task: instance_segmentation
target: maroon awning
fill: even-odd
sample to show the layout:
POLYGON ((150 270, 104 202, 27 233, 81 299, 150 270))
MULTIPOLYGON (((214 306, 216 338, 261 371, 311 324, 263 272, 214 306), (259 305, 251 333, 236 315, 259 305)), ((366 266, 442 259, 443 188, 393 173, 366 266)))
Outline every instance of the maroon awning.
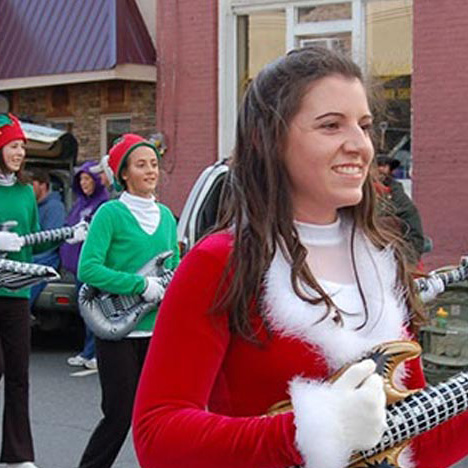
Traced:
POLYGON ((0 79, 18 78, 45 75, 113 69, 117 65, 127 63, 132 64, 155 65, 155 49, 140 12, 134 0, 76 0, 72 1, 54 0, 2 0, 0 18, 0 79))

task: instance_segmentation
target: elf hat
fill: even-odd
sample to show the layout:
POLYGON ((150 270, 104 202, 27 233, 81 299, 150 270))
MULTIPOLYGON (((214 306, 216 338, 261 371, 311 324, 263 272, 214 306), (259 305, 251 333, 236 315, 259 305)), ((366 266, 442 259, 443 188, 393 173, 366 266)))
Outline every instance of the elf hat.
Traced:
POLYGON ((26 142, 26 137, 22 129, 19 121, 14 115, 9 113, 10 114, 0 114, 0 148, 2 148, 6 145, 12 141, 17 140, 22 140, 26 142))
POLYGON ((160 155, 157 149, 153 144, 136 134, 127 133, 123 135, 115 141, 109 152, 108 164, 115 176, 118 182, 122 183, 121 173, 126 161, 133 150, 141 146, 149 146, 155 153, 159 160, 160 159, 160 155))

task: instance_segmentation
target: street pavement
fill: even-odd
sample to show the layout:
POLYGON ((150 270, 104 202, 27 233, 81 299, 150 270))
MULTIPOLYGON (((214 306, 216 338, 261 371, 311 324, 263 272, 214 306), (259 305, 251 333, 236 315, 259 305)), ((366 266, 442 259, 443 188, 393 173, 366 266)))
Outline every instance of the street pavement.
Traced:
MULTIPOLYGON (((68 366, 66 362, 67 358, 78 351, 77 338, 63 336, 43 335, 34 337, 31 359, 31 406, 32 426, 36 457, 36 463, 39 468, 77 468, 81 454, 100 416, 100 391, 97 372, 68 366)), ((138 468, 130 434, 115 463, 112 468, 138 468)), ((452 468, 468 468, 468 458, 452 468)), ((3 380, 0 384, 0 408, 3 408, 3 380)))
MULTIPOLYGON (((76 341, 69 337, 58 338, 51 336, 33 340, 33 351, 31 357, 30 385, 32 429, 36 456, 36 463, 39 468, 76 468, 82 453, 91 434, 101 415, 100 408, 100 390, 97 372, 68 366, 66 362, 67 358, 77 352, 76 341)), ((135 456, 130 434, 113 467, 118 468, 138 468, 138 463, 135 456)), ((0 390, 0 408, 3 408, 3 384, 0 390)))

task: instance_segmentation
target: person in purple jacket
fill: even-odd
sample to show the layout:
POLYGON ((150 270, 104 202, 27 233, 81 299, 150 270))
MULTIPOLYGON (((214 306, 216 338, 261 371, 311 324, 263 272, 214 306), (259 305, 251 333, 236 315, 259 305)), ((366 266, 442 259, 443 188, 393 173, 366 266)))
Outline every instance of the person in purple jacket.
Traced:
MULTIPOLYGON (((92 172, 92 168, 98 164, 94 161, 87 161, 78 168, 74 177, 72 188, 76 198, 71 210, 66 219, 66 225, 73 225, 81 221, 85 220, 89 222, 91 218, 101 204, 109 199, 109 195, 99 176, 92 172)), ((95 369, 97 366, 95 355, 94 335, 85 324, 85 339, 84 346, 81 352, 75 356, 68 358, 67 363, 72 366, 83 366, 90 369, 95 369)), ((77 273, 78 261, 83 244, 82 242, 75 245, 63 244, 60 249, 61 262, 63 267, 77 277, 77 273)), ((77 292, 82 284, 77 280, 77 292)))

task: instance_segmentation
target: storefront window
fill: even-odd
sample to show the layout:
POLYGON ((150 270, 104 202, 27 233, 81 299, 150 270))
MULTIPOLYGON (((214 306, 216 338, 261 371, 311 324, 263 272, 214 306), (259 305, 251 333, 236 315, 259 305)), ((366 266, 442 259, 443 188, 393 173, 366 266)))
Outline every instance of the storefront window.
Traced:
POLYGON ((396 158, 401 162, 400 166, 396 171, 396 175, 403 179, 410 179, 411 173, 411 85, 412 63, 412 0, 368 0, 366 6, 366 59, 368 72, 380 87, 381 96, 385 104, 385 110, 380 119, 378 145, 377 151, 396 158))
POLYGON ((112 146, 115 140, 123 134, 131 132, 131 118, 128 116, 124 116, 115 115, 111 116, 102 116, 101 150, 103 154, 107 153, 112 146))
POLYGON ((281 2, 281 8, 272 9, 271 3, 264 0, 232 0, 237 23, 236 63, 237 69, 237 88, 231 95, 240 101, 248 84, 264 66, 292 48, 319 45, 338 50, 350 55, 372 78, 386 108, 376 119, 378 132, 377 151, 399 159, 401 163, 396 175, 409 182, 411 175, 411 86, 412 64, 412 26, 413 0, 329 0, 291 1, 281 2), (265 4, 265 10, 260 8, 265 4))
POLYGON ((298 23, 303 23, 323 21, 333 21, 347 19, 352 19, 352 7, 351 2, 343 2, 334 4, 303 7, 298 7, 298 23))
POLYGON ((310 34, 297 37, 298 47, 304 47, 317 45, 340 51, 348 55, 351 55, 352 49, 352 36, 350 32, 346 32, 342 33, 333 33, 316 35, 310 34))
POLYGON ((238 32, 239 42, 238 57, 240 85, 239 96, 241 98, 248 84, 258 73, 263 67, 285 53, 286 47, 286 19, 284 10, 279 10, 275 11, 264 11, 238 17, 238 32))

